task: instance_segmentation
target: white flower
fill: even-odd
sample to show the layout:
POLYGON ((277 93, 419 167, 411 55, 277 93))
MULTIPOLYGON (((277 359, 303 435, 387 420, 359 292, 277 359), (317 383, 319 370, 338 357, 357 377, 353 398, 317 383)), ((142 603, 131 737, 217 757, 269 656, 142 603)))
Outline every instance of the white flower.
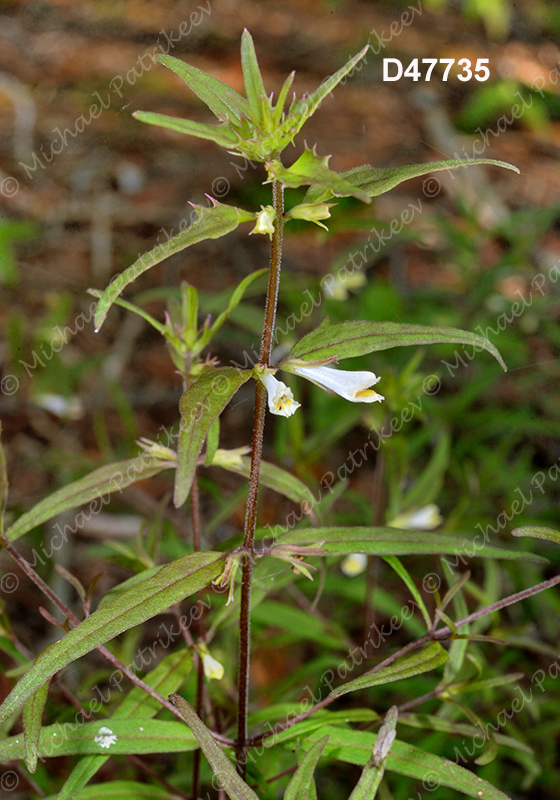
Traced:
POLYGON ((295 413, 300 404, 294 400, 292 391, 282 382, 276 379, 270 371, 266 371, 263 375, 259 376, 266 388, 268 393, 268 403, 270 412, 277 415, 288 417, 295 413))
POLYGON ((355 553, 347 556, 343 561, 341 565, 341 569, 346 576, 350 577, 354 577, 362 573, 366 569, 367 563, 367 556, 362 553, 355 553))
POLYGON ((397 516, 387 524, 391 527, 404 529, 423 530, 432 530, 444 522, 437 505, 433 504, 428 504, 423 508, 397 516))
POLYGON ((94 738, 94 743, 98 744, 103 748, 108 748, 117 742, 117 737, 109 727, 101 726, 97 734, 94 738))
POLYGON ((222 664, 210 655, 207 649, 199 646, 199 652, 202 659, 204 672, 205 675, 208 680, 221 680, 224 674, 224 668, 222 664))
POLYGON ((377 383, 380 379, 373 373, 365 371, 353 371, 339 370, 326 365, 321 366, 294 366, 293 371, 323 388, 331 391, 352 402, 361 402, 370 403, 384 400, 384 397, 369 388, 377 383))
POLYGON ((274 221, 276 216, 276 212, 272 206, 267 206, 265 207, 261 206, 261 211, 257 216, 256 224, 251 232, 250 230, 250 235, 256 233, 267 234, 271 239, 274 232, 274 221))

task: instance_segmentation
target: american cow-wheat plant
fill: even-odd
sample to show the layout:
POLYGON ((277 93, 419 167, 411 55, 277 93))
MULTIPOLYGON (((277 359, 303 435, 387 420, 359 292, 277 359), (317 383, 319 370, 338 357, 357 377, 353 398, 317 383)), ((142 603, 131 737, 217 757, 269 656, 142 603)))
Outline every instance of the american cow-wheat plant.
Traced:
MULTIPOLYGON (((98 331, 114 303, 140 315, 161 333, 184 384, 177 435, 162 442, 142 441, 143 451, 137 458, 105 466, 56 492, 2 530, 2 545, 62 613, 64 634, 31 663, 7 638, 4 647, 17 662, 17 681, 0 708, 0 722, 7 733, 22 713, 23 733, 6 737, 0 747, 3 762, 22 759, 31 773, 50 756, 73 755, 76 759, 57 796, 62 800, 74 797, 169 797, 228 796, 236 800, 276 796, 276 786, 285 786, 284 798, 306 800, 316 797, 314 774, 319 760, 327 758, 362 766, 361 778, 344 794, 356 800, 388 795, 382 784, 385 772, 407 776, 477 798, 505 798, 504 793, 465 768, 396 737, 400 708, 369 707, 367 689, 444 668, 428 697, 452 702, 467 650, 471 622, 557 582, 557 578, 469 614, 462 592, 469 573, 458 578, 447 568, 449 589, 443 598, 435 592, 436 614, 431 615, 412 577, 397 556, 427 554, 518 559, 529 555, 424 530, 434 525, 394 527, 318 527, 321 509, 302 480, 261 458, 267 413, 292 418, 303 403, 282 380, 283 373, 296 374, 351 403, 384 403, 383 382, 371 371, 354 371, 341 361, 395 347, 451 342, 487 351, 505 368, 498 350, 486 338, 458 329, 356 319, 333 323, 328 319, 299 339, 281 363, 270 362, 281 273, 283 230, 294 218, 323 226, 341 197, 354 197, 366 203, 408 179, 465 165, 455 160, 383 169, 362 164, 339 174, 309 147, 288 167, 281 157, 323 100, 366 56, 367 46, 309 95, 287 102, 294 73, 287 78, 276 101, 265 91, 251 36, 243 32, 241 54, 246 98, 224 83, 168 55, 155 59, 180 76, 217 118, 219 124, 209 125, 150 112, 136 112, 136 119, 211 141, 228 151, 264 165, 272 202, 254 211, 211 200, 210 207, 199 207, 191 225, 138 259, 102 291, 91 290, 98 299, 95 324, 98 331), (317 697, 273 705, 250 715, 250 670, 251 618, 272 587, 258 578, 276 564, 275 594, 286 592, 294 581, 311 577, 317 563, 346 555, 346 572, 359 569, 362 559, 382 556, 393 567, 411 593, 425 632, 396 652, 389 640, 382 658, 354 658, 351 681, 328 670, 317 697), (86 513, 97 513, 115 492, 167 469, 174 470, 174 505, 181 509, 189 498, 193 540, 186 554, 160 567, 149 540, 142 544, 145 569, 118 586, 90 612, 91 592, 63 570, 83 601, 82 619, 66 605, 13 546, 16 539, 68 509, 86 507, 86 513), (170 255, 206 239, 225 236, 245 223, 270 240, 270 265, 244 278, 214 322, 198 323, 198 295, 195 286, 182 284, 162 323, 119 295, 144 272, 170 255), (226 469, 248 477, 243 539, 208 552, 201 550, 202 532, 197 469, 210 466, 226 469), (212 338, 240 302, 250 282, 266 272, 268 283, 258 364, 239 358, 247 367, 219 366, 208 351, 212 338), (85 707, 65 691, 79 711, 43 728, 41 724, 51 677, 94 648, 109 661, 111 671, 85 707), (143 678, 104 645, 122 633, 174 607, 179 625, 153 641, 143 678), (219 448, 219 417, 236 393, 250 381, 255 387, 252 447, 229 451, 219 448), (260 483, 286 496, 308 514, 301 525, 281 526, 273 537, 258 528, 258 495, 260 483), (123 754, 145 773, 142 782, 108 780, 86 787, 109 757, 123 754), (214 637, 238 619, 238 669, 225 675, 214 637), (166 778, 147 765, 139 755, 193 752, 166 778), (300 203, 285 210, 283 188, 307 187, 300 203), (178 604, 192 595, 199 598, 191 613, 179 619, 178 604), (209 680, 223 681, 224 691, 209 695, 209 680), (346 696, 333 711, 331 704, 349 693, 357 693, 351 706, 346 696)), ((313 629, 317 638, 333 636, 313 615, 271 603, 278 615, 290 612, 295 634, 313 629)), ((457 732, 449 718, 426 715, 415 722, 430 730, 457 732)), ((496 745, 489 735, 480 764, 492 760, 496 745)), ((1 460, 2 508, 6 502, 7 480, 1 460)), ((516 170, 507 163, 478 158, 467 163, 489 163, 516 170)))

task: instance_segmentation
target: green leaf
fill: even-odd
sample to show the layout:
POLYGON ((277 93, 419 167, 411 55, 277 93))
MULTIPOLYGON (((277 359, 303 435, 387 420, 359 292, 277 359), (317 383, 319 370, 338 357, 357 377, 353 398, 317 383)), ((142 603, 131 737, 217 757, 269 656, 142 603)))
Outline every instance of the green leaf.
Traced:
MULTIPOLYGON (((400 724, 424 730, 433 730, 472 739, 476 734, 480 734, 480 727, 450 720, 434 715, 408 713, 399 719, 400 724)), ((532 755, 534 751, 526 744, 510 736, 498 733, 493 733, 494 738, 498 744, 532 755)))
POLYGON ((234 766, 221 748, 216 742, 209 730, 186 700, 174 693, 169 698, 177 707, 199 743, 202 750, 220 783, 232 800, 259 800, 255 793, 238 774, 234 766))
MULTIPOLYGON (((138 718, 132 719, 117 719, 96 721, 82 724, 74 723, 57 724, 46 727, 41 730, 38 752, 39 757, 46 758, 68 755, 104 755, 160 753, 192 751, 198 748, 197 741, 189 729, 179 721, 166 721, 138 718)), ((24 757, 23 735, 9 737, 0 742, 0 764, 10 760, 24 757)))
POLYGON ((252 609, 252 620, 262 625, 270 625, 286 631, 301 640, 309 640, 333 649, 347 650, 350 643, 344 631, 334 621, 318 619, 307 612, 284 603, 272 600, 266 600, 252 609))
MULTIPOLYGON (((260 483, 297 503, 313 504, 313 497, 308 487, 298 478, 287 471, 269 462, 262 461, 260 469, 260 483)), ((218 451, 211 465, 220 467, 248 478, 250 474, 251 459, 240 455, 236 458, 232 458, 229 451, 218 451)))
POLYGON ((175 507, 183 505, 189 494, 197 461, 211 425, 222 412, 233 396, 243 384, 247 382, 253 373, 249 370, 240 370, 233 367, 222 367, 205 371, 191 387, 182 395, 179 406, 181 414, 181 420, 177 454, 177 463, 174 498, 175 507))
MULTIPOLYGON (((281 535, 278 539, 279 544, 315 545, 321 541, 321 547, 326 550, 328 556, 338 556, 361 552, 379 556, 423 554, 452 554, 458 557, 462 554, 466 554, 468 558, 474 557, 511 559, 516 560, 527 558, 534 561, 547 562, 541 557, 531 553, 505 549, 485 544, 479 547, 474 540, 428 531, 407 531, 389 527, 332 527, 308 529, 297 529, 281 535)), ((270 536, 270 532, 263 530, 258 534, 262 537, 270 536)))
MULTIPOLYGON (((192 668, 192 658, 186 650, 179 650, 168 655, 160 662, 156 668, 143 678, 144 682, 164 697, 177 690, 192 668)), ((110 756, 106 755, 89 755, 82 758, 75 766, 58 795, 57 800, 70 800, 80 792, 79 797, 83 796, 80 791, 105 763, 110 756)), ((140 687, 134 687, 128 694, 112 716, 110 720, 137 717, 145 719, 152 719, 161 709, 161 705, 140 687)), ((111 727, 111 721, 106 724, 111 727)))
POLYGON ((284 105, 289 91, 293 83, 295 76, 295 71, 291 72, 286 79, 279 93, 277 103, 273 113, 272 122, 275 127, 279 125, 283 115, 284 105))
MULTIPOLYGON (((357 188, 361 190, 371 198, 387 192, 404 181, 431 173, 475 165, 488 164, 501 167, 519 173, 519 169, 513 165, 503 161, 482 158, 464 160, 456 159, 418 164, 389 168, 375 168, 368 164, 356 167, 340 173, 340 177, 357 188)), ((320 202, 332 197, 332 192, 318 191, 315 187, 311 187, 304 198, 303 202, 320 202)))
POLYGON ((325 736, 314 744, 305 755, 291 779, 286 789, 283 800, 308 800, 310 786, 314 779, 314 772, 328 740, 328 736, 325 736))
POLYGON ((512 535, 518 537, 528 536, 529 537, 543 539, 560 544, 560 532, 556 530, 547 527, 531 526, 523 526, 517 528, 512 531, 512 535))
POLYGON ((223 122, 234 121, 239 124, 242 118, 251 116, 248 102, 229 85, 172 56, 159 54, 153 59, 175 72, 200 99, 206 104, 219 120, 223 122))
POLYGON ((219 446, 220 426, 220 421, 218 416, 209 427, 206 443, 205 465, 207 466, 211 465, 215 458, 219 446))
POLYGON ((254 216, 234 207, 219 203, 213 200, 213 206, 209 208, 196 207, 198 215, 191 225, 172 238, 144 254, 123 272, 113 280, 105 290, 98 304, 95 315, 95 330, 99 330, 103 323, 111 306, 126 286, 152 267, 171 255, 201 241, 208 239, 215 239, 225 235, 236 229, 241 222, 252 220, 254 216))
POLYGON ((25 704, 23 712, 24 743, 25 761, 28 769, 32 774, 36 771, 41 729, 42 714, 46 703, 50 679, 49 679, 36 690, 28 699, 25 704))
POLYGON ((408 571, 395 556, 385 556, 384 559, 402 579, 408 588, 422 614, 428 630, 429 630, 432 624, 430 616, 421 595, 408 571))
POLYGON ((31 668, 22 678, 0 706, 0 725, 24 704, 27 699, 43 682, 73 661, 123 632, 149 619, 190 595, 205 587, 224 570, 224 554, 210 552, 189 554, 161 568, 156 575, 133 587, 108 604, 97 610, 40 655, 31 668))
POLYGON ((231 314, 237 307, 241 301, 248 286, 257 278, 267 273, 268 269, 260 269, 245 277, 233 291, 230 298, 226 309, 218 316, 213 324, 209 327, 207 333, 202 338, 201 347, 205 346, 210 339, 222 326, 231 314))
MULTIPOLYGON (((511 800, 504 793, 465 768, 459 766, 448 760, 396 739, 385 762, 386 770, 422 781, 425 787, 440 785, 454 789, 478 800, 511 800)), ((368 732, 326 726, 311 733, 302 743, 305 749, 309 748, 318 740, 328 734, 329 740, 325 748, 324 754, 346 762, 361 765, 367 764, 371 756, 377 736, 368 732)))
POLYGON ((7 502, 8 490, 8 480, 7 475, 5 455, 1 440, 2 428, 1 421, 0 424, 0 535, 3 535, 4 525, 4 514, 7 502))
POLYGON ((312 94, 297 101, 291 107, 285 120, 279 127, 278 132, 279 138, 288 135, 292 137, 296 135, 305 123, 315 112, 322 102, 343 79, 347 74, 351 72, 358 63, 366 54, 370 46, 369 43, 355 56, 350 59, 340 70, 324 80, 318 88, 312 94))
POLYGON ((287 188, 297 188, 303 185, 313 184, 330 189, 335 196, 353 196, 367 203, 371 202, 367 193, 351 185, 328 167, 328 162, 331 156, 327 156, 322 158, 317 155, 314 148, 310 149, 306 147, 303 153, 290 168, 284 168, 280 161, 274 161, 267 165, 270 179, 279 181, 287 188))
POLYGON ((242 35, 241 50, 241 61, 244 80, 245 91, 252 111, 252 118, 256 124, 262 125, 263 121, 262 108, 261 104, 263 100, 267 100, 266 92, 259 67, 252 37, 248 30, 245 28, 242 35))
POLYGON ((302 338, 293 348, 288 359, 279 366, 283 369, 290 367, 295 359, 306 361, 316 361, 335 357, 341 359, 358 356, 399 346, 447 343, 471 345, 491 353, 506 371, 506 367, 497 349, 489 340, 479 335, 449 327, 435 327, 416 324, 362 320, 331 323, 326 316, 318 327, 302 338))
POLYGON ((223 125, 210 125, 180 118, 173 117, 159 113, 138 110, 132 114, 134 118, 145 123, 165 128, 181 133, 203 139, 213 141, 220 146, 225 147, 231 147, 235 145, 237 141, 237 136, 227 127, 223 125))
POLYGON ((330 692, 329 698, 334 699, 350 692, 384 684, 411 677, 437 668, 445 663, 449 657, 446 651, 438 642, 432 642, 420 651, 399 659, 394 663, 373 673, 367 673, 355 679, 336 688, 330 692))
POLYGON ((402 511, 405 512, 416 507, 422 507, 434 501, 439 494, 450 456, 451 439, 447 431, 442 431, 440 438, 428 464, 424 468, 421 474, 410 488, 404 495, 402 501, 402 511))
MULTIPOLYGON (((65 511, 90 503, 88 510, 80 512, 86 521, 100 512, 108 501, 104 496, 123 489, 137 481, 146 479, 172 466, 167 462, 152 458, 143 453, 136 458, 107 465, 96 470, 82 478, 58 490, 40 502, 19 518, 5 533, 5 538, 9 541, 13 541, 37 526, 65 511)), ((75 522, 75 531, 85 524, 78 521, 79 514, 75 522)))
MULTIPOLYGON (((172 800, 175 796, 165 789, 158 785, 147 784, 136 781, 107 781, 82 789, 79 793, 75 795, 76 800, 172 800)), ((61 794, 46 797, 45 800, 62 800, 61 794)))

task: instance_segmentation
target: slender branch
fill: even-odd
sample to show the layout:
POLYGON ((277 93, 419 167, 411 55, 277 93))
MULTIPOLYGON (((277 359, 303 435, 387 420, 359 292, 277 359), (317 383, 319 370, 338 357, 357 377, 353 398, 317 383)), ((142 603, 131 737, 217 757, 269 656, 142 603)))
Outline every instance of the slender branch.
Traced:
MULTIPOLYGON (((457 628, 470 623, 477 619, 514 604, 529 597, 537 594, 560 583, 560 574, 550 579, 534 586, 514 594, 507 597, 473 613, 454 623, 455 627, 457 628)), ((437 638, 452 633, 451 629, 447 626, 433 632, 432 638, 437 638)))
MULTIPOLYGON (((454 623, 456 628, 461 627, 475 620, 539 593, 560 583, 560 574, 550 579, 530 588, 509 596, 473 613, 454 623)), ((430 631, 417 640, 406 645, 362 675, 368 675, 376 672, 390 665, 398 659, 428 642, 442 638, 453 638, 451 629, 446 625, 440 629, 430 631)), ((276 726, 272 729, 251 739, 247 743, 247 748, 256 746, 266 739, 284 730, 305 719, 320 709, 325 707, 338 698, 326 697, 312 707, 293 718, 276 726)), ((422 699, 426 700, 438 695, 431 692, 422 699)), ((404 709, 416 705, 416 701, 401 706, 404 709)))
MULTIPOLYGON (((253 567, 253 553, 257 514, 257 502, 267 400, 266 387, 257 380, 253 428, 251 469, 250 474, 245 523, 240 618, 239 668, 238 673, 238 715, 236 757, 237 769, 240 775, 244 778, 246 769, 246 754, 250 651, 250 607, 253 567)), ((268 287, 260 354, 260 363, 269 367, 273 339, 281 266, 283 231, 283 186, 276 180, 273 184, 273 206, 276 213, 272 238, 268 287)))
MULTIPOLYGON (((22 570, 59 609, 72 624, 76 626, 80 624, 80 620, 58 597, 42 579, 11 543, 1 537, 0 542, 22 570)), ((124 663, 117 658, 108 650, 102 644, 94 648, 114 667, 120 671, 136 686, 142 689, 164 707, 170 711, 180 720, 184 722, 183 717, 175 706, 126 667, 124 663)), ((224 736, 213 733, 216 740, 227 746, 232 746, 234 741, 224 736)))

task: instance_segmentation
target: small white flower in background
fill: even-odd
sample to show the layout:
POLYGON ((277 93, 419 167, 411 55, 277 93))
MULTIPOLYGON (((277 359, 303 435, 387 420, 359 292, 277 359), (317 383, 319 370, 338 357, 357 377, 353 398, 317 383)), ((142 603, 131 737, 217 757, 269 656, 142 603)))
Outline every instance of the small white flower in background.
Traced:
POLYGON ((263 375, 259 376, 266 388, 268 393, 268 403, 270 412, 274 414, 286 417, 292 416, 300 405, 294 398, 292 391, 282 382, 276 379, 270 371, 266 371, 263 375))
POLYGON ((117 737, 109 727, 101 726, 97 734, 94 738, 94 743, 98 744, 103 748, 108 748, 117 742, 117 737))
POLYGON ((388 523, 388 526, 402 529, 425 530, 431 530, 439 526, 443 521, 438 505, 433 504, 429 504, 422 508, 411 512, 398 515, 388 523))
POLYGON ((85 412, 82 403, 78 397, 66 397, 51 393, 43 393, 35 396, 33 400, 34 404, 55 415, 62 419, 77 420, 82 418, 85 412))
POLYGON ((367 281, 365 274, 359 271, 352 274, 345 275, 343 279, 335 277, 330 285, 327 285, 327 282, 324 278, 325 292, 329 293, 331 298, 335 300, 342 301, 347 299, 349 295, 349 290, 356 290, 366 285, 367 281))
POLYGON ((202 659, 204 674, 208 680, 221 680, 224 674, 224 668, 222 664, 210 655, 208 648, 204 645, 198 645, 196 649, 202 659))
POLYGON ((258 214, 255 226, 249 235, 257 233, 266 234, 271 238, 274 232, 274 221, 276 213, 272 206, 267 206, 265 207, 261 206, 262 211, 258 214))
POLYGON ((293 372, 309 380, 323 388, 331 391, 352 402, 361 402, 370 403, 384 400, 385 398, 368 387, 377 384, 380 379, 373 373, 365 371, 355 371, 339 370, 326 365, 320 366, 293 366, 293 372))
POLYGON ((354 577, 365 571, 367 564, 367 558, 366 554, 360 553, 355 553, 347 556, 341 563, 341 569, 344 574, 349 577, 354 577))

